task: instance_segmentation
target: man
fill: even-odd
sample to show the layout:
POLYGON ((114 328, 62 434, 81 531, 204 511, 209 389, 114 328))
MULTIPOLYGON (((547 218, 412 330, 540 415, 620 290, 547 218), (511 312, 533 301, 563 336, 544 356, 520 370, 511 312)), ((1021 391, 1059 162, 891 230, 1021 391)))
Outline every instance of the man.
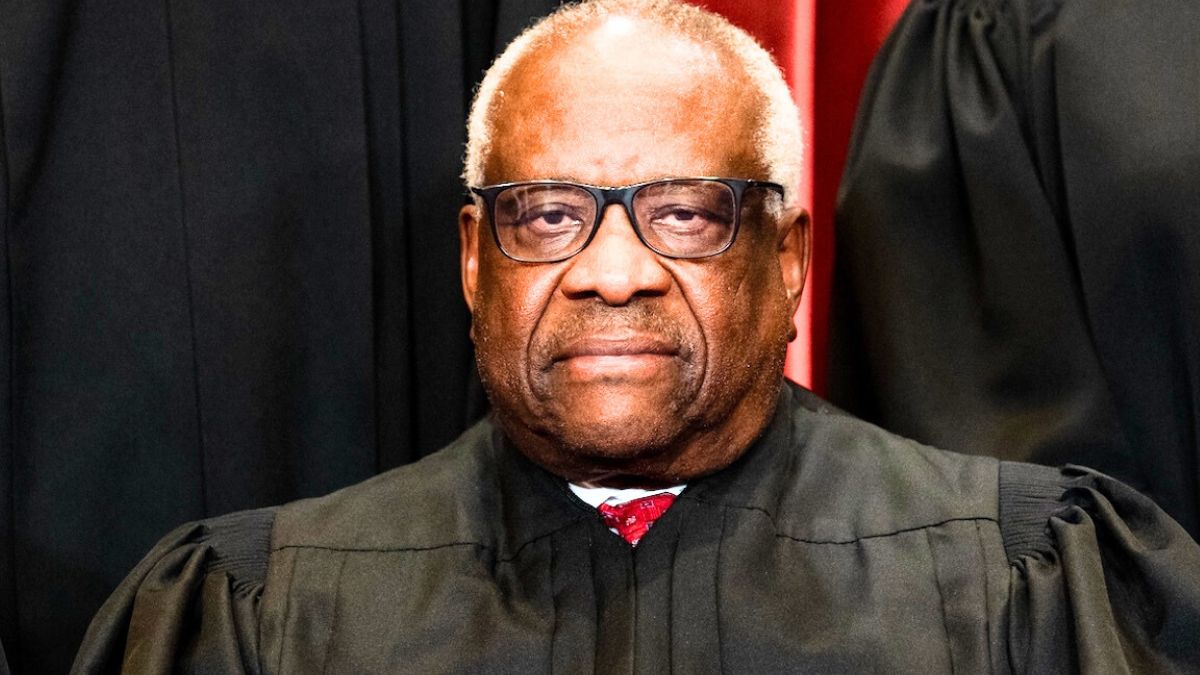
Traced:
POLYGON ((800 134, 783 79, 750 38, 712 15, 668 1, 600 0, 562 10, 519 37, 489 70, 472 111, 465 177, 477 199, 460 213, 463 287, 473 315, 473 340, 495 414, 433 457, 326 497, 184 526, 159 544, 99 612, 75 664, 78 672, 490 672, 1154 672, 1200 668, 1193 640, 1200 626, 1200 549, 1145 499, 1103 476, 958 456, 918 446, 839 413, 779 376, 807 261, 807 218, 795 199, 800 134))

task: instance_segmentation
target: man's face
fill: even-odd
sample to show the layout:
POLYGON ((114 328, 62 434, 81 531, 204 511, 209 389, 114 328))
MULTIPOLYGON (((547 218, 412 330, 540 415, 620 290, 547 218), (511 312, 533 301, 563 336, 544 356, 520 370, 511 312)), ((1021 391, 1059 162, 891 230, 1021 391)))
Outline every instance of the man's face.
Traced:
MULTIPOLYGON (((656 254, 640 243, 622 207, 608 206, 593 240, 582 252, 563 262, 534 264, 511 261, 496 248, 479 209, 470 205, 461 212, 464 290, 473 314, 473 333, 480 372, 502 427, 522 451, 543 466, 576 482, 647 485, 679 482, 720 469, 737 457, 760 431, 774 407, 783 355, 803 277, 807 251, 804 215, 792 213, 781 223, 764 215, 762 191, 749 191, 739 237, 728 251, 706 259, 674 260, 656 254)), ((613 20, 595 30, 526 57, 505 83, 494 117, 493 142, 484 167, 487 184, 550 178, 613 187, 666 177, 711 176, 765 179, 765 170, 752 144, 759 109, 744 78, 704 47, 637 22, 613 20)))

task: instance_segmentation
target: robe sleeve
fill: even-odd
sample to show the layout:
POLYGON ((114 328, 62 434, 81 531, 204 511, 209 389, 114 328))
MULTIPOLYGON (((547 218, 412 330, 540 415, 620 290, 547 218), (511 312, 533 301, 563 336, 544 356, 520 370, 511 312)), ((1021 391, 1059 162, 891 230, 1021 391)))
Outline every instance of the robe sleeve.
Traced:
POLYGON ((1117 480, 1077 466, 1059 470, 1027 464, 1001 463, 1000 508, 1005 549, 1010 561, 1009 650, 1015 673, 1200 673, 1200 546, 1176 523, 1150 500, 1117 480))
POLYGON ((236 513, 183 526, 163 538, 124 580, 92 620, 74 664, 72 673, 260 673, 258 662, 258 607, 265 579, 274 511, 269 509, 236 513))

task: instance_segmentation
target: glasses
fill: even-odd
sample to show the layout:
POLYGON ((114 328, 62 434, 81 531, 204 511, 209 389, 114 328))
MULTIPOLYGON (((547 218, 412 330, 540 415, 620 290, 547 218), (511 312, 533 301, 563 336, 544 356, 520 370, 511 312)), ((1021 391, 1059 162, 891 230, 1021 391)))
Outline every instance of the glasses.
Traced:
POLYGON ((653 251, 665 257, 681 259, 704 258, 722 253, 733 244, 739 228, 744 194, 748 189, 763 188, 784 196, 783 186, 772 182, 726 178, 676 178, 612 188, 558 181, 536 181, 509 183, 469 189, 484 200, 495 241, 505 255, 519 262, 540 263, 559 262, 577 254, 588 245, 596 233, 605 208, 612 204, 622 204, 640 241, 653 251))

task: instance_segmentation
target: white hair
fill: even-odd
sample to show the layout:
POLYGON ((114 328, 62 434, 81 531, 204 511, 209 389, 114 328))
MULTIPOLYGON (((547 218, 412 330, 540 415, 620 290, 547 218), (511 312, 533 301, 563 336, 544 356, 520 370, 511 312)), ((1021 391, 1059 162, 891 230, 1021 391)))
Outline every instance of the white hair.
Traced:
POLYGON ((492 115, 498 95, 503 96, 502 85, 518 62, 551 39, 572 35, 609 17, 624 16, 646 20, 728 53, 742 68, 762 98, 763 112, 754 140, 758 157, 766 166, 769 179, 783 186, 785 191, 784 203, 789 207, 798 205, 803 156, 803 145, 800 115, 781 72, 769 53, 752 37, 720 16, 675 0, 586 0, 580 3, 566 5, 528 28, 510 43, 489 68, 478 88, 468 117, 468 135, 463 177, 468 186, 480 186, 484 178, 484 162, 492 143, 492 115))

